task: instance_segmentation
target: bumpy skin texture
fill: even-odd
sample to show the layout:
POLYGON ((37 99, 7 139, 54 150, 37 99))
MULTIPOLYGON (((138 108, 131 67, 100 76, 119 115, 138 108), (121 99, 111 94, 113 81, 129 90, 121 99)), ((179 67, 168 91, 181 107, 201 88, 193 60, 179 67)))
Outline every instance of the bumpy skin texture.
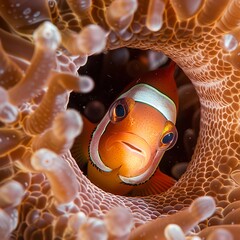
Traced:
MULTIPOLYGON (((15 145, 6 153, 2 155, 0 165, 0 173, 2 184, 13 178, 22 184, 24 191, 21 203, 17 204, 19 216, 17 227, 12 232, 12 239, 24 239, 73 239, 78 235, 68 230, 70 218, 80 211, 91 217, 102 218, 112 207, 121 206, 129 208, 133 215, 135 227, 145 223, 162 215, 170 215, 190 205, 193 200, 201 196, 210 196, 214 197, 217 207, 215 212, 208 220, 201 223, 194 229, 198 232, 202 229, 213 231, 209 226, 235 224, 230 226, 223 226, 235 236, 240 227, 239 217, 240 205, 240 148, 239 144, 240 140, 239 120, 240 114, 240 79, 238 46, 232 51, 225 50, 221 41, 226 34, 233 34, 239 42, 239 34, 240 8, 239 1, 195 1, 200 4, 191 10, 191 1, 181 1, 182 7, 174 1, 166 1, 163 16, 163 24, 160 30, 153 32, 145 26, 146 17, 148 8, 147 1, 139 0, 137 9, 126 30, 123 34, 112 28, 108 40, 108 48, 117 48, 124 46, 145 49, 161 50, 176 62, 184 71, 193 83, 200 99, 201 107, 201 123, 199 139, 191 162, 186 172, 176 184, 165 193, 149 197, 133 198, 115 196, 104 192, 93 185, 81 172, 68 151, 58 151, 54 148, 49 148, 58 154, 63 153, 62 157, 68 164, 72 170, 74 184, 72 188, 73 202, 69 205, 59 209, 59 204, 54 197, 54 193, 58 194, 61 203, 67 203, 71 197, 64 198, 56 189, 57 175, 49 179, 50 173, 34 169, 29 165, 31 155, 37 148, 35 139, 40 138, 42 133, 35 133, 31 134, 23 127, 24 117, 34 110, 29 110, 33 102, 19 109, 22 113, 15 124, 3 126, 8 129, 15 129, 24 133, 24 139, 18 142, 22 147, 17 150, 15 145), (17 160, 22 163, 16 167, 17 160), (52 192, 50 185, 56 187, 52 192)), ((32 25, 24 19, 20 22, 8 16, 8 11, 11 7, 11 1, 0 1, 7 4, 1 10, 1 14, 6 22, 19 32, 30 35, 41 21, 49 19, 63 32, 68 28, 78 32, 84 26, 90 23, 97 23, 107 31, 110 29, 105 17, 106 9, 112 2, 98 0, 89 10, 77 11, 75 16, 64 1, 59 1, 58 8, 55 1, 29 1, 24 3, 25 7, 33 8, 32 4, 41 9, 42 18, 36 15, 35 24, 32 25)), ((76 68, 70 58, 60 54, 57 59, 57 69, 61 71, 75 72, 76 68)), ((17 53, 11 50, 11 42, 1 37, 3 46, 7 54, 15 55, 19 58, 30 60, 32 51, 17 53)), ((68 94, 64 94, 64 88, 59 87, 63 101, 59 111, 63 111, 68 94)), ((26 44, 24 46, 27 50, 33 47, 26 44)), ((51 128, 53 119, 45 129, 51 128)), ((177 222, 184 229, 183 221, 177 222)), ((18 15, 17 7, 13 14, 18 15)), ((38 119, 42 120, 44 116, 40 115, 38 119)), ((16 209, 12 204, 10 209, 16 209)))

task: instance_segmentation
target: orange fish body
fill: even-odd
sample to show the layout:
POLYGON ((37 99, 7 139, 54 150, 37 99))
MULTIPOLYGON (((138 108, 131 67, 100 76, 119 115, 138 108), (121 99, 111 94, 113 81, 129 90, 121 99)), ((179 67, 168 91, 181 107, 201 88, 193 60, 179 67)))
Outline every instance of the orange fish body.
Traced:
POLYGON ((176 117, 178 104, 177 91, 173 75, 175 66, 171 63, 170 66, 148 73, 126 89, 114 102, 93 133, 90 143, 89 150, 90 160, 91 164, 88 164, 87 174, 89 179, 97 186, 104 190, 115 194, 124 195, 140 195, 155 194, 164 191, 174 184, 174 180, 159 171, 158 166, 164 152, 175 144, 177 137, 177 131, 175 127, 176 117))

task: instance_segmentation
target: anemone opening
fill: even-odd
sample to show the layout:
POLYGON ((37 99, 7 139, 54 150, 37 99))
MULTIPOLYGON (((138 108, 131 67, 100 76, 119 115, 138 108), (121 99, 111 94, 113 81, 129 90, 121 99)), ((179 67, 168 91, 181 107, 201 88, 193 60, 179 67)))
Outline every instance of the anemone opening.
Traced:
MULTIPOLYGON (((95 87, 91 92, 87 94, 71 93, 68 107, 76 109, 93 124, 97 125, 101 120, 114 100, 116 99, 124 88, 145 73, 163 66, 169 63, 169 59, 164 54, 151 51, 145 51, 124 48, 113 50, 106 53, 90 57, 86 65, 80 68, 80 74, 90 75, 95 80, 95 87)), ((174 147, 165 153, 159 165, 161 171, 177 181, 185 171, 193 153, 196 143, 199 131, 200 113, 200 106, 198 97, 191 82, 180 68, 176 67, 174 76, 177 84, 179 101, 179 107, 177 116, 176 127, 179 135, 178 140, 174 147)), ((77 137, 75 143, 71 151, 73 156, 77 161, 80 168, 86 176, 87 170, 87 159, 81 162, 81 158, 88 157, 83 153, 83 149, 76 150, 76 146, 80 144, 77 137)), ((89 139, 85 141, 91 141, 89 139)), ((84 143, 88 145, 90 143, 84 143)))

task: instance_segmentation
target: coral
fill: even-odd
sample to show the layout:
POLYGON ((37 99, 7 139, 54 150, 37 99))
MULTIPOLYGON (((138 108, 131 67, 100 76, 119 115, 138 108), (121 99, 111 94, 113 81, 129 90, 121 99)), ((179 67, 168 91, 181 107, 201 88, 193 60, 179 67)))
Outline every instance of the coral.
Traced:
POLYGON ((240 109, 239 35, 240 5, 238 0, 223 0, 219 1, 205 0, 190 1, 162 0, 117 0, 93 1, 61 0, 29 1, 1 0, 0 59, 0 118, 1 122, 0 137, 0 233, 1 239, 170 239, 213 239, 219 239, 223 236, 227 239, 237 239, 240 233, 240 173, 239 169, 240 151, 240 129, 239 125, 240 109), (161 194, 145 197, 120 197, 105 192, 97 188, 83 175, 69 151, 76 136, 82 131, 82 120, 78 113, 66 108, 71 90, 83 92, 90 90, 93 85, 90 78, 77 75, 77 69, 86 63, 87 56, 109 49, 118 48, 123 46, 162 51, 176 62, 191 80, 199 97, 201 105, 201 118, 199 138, 191 161, 186 172, 171 189, 161 194))

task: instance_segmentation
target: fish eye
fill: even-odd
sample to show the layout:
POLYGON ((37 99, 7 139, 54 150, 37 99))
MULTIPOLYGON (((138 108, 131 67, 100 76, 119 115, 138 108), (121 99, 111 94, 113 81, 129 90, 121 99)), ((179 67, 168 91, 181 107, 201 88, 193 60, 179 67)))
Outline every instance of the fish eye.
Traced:
POLYGON ((162 138, 162 142, 163 144, 167 144, 171 143, 172 139, 173 141, 174 135, 171 131, 170 133, 168 133, 162 138))
POLYGON ((160 140, 160 148, 163 148, 167 150, 173 147, 175 144, 177 140, 178 134, 175 126, 172 122, 168 121, 167 122, 164 129, 162 136, 160 140))
POLYGON ((121 118, 125 116, 126 112, 124 107, 121 103, 117 105, 116 104, 115 111, 116 116, 121 118))
POLYGON ((110 120, 114 123, 118 122, 124 119, 132 108, 134 104, 134 100, 129 98, 122 98, 117 100, 112 104, 110 108, 109 113, 110 120))

